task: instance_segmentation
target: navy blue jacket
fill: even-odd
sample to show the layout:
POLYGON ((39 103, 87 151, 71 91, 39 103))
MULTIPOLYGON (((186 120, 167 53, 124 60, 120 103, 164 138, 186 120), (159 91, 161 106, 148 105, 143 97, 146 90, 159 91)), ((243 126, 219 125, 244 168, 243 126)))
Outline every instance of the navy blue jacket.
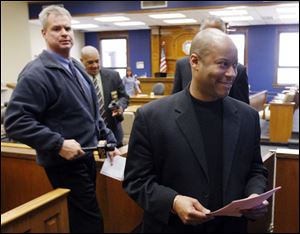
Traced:
MULTIPOLYGON (((81 93, 78 84, 68 71, 50 55, 46 50, 34 60, 27 64, 20 74, 18 79, 19 81, 12 95, 7 108, 4 123, 8 136, 14 139, 30 146, 37 150, 37 163, 43 166, 52 166, 70 162, 63 158, 58 153, 63 143, 64 139, 75 139, 82 147, 91 146, 95 146, 101 138, 106 139, 110 143, 116 143, 114 135, 105 125, 103 121, 99 116, 96 98, 94 86, 86 74, 83 68, 78 62, 74 60, 74 64, 84 77, 90 87, 92 99, 85 96, 81 93)), ((92 152, 77 159, 81 160, 87 157, 92 157, 92 152)))

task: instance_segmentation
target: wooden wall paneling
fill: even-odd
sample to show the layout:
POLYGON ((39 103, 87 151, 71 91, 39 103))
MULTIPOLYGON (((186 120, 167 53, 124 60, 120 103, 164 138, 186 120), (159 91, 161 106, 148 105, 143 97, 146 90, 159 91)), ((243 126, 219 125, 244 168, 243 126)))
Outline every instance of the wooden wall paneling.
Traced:
POLYGON ((173 74, 175 73, 175 69, 176 61, 181 58, 187 56, 184 52, 183 49, 183 45, 185 42, 192 41, 193 38, 196 34, 198 32, 199 26, 177 26, 173 27, 162 27, 161 32, 161 41, 165 41, 166 43, 166 56, 168 68, 168 74, 173 74))
POLYGON ((154 76, 155 73, 160 71, 160 42, 159 27, 152 27, 151 30, 151 62, 152 70, 151 68, 152 74, 148 76, 154 76))
POLYGON ((57 189, 36 198, 1 215, 1 232, 6 233, 22 233, 26 232, 41 233, 65 233, 69 232, 68 210, 67 207, 67 194, 71 191, 68 189, 57 189))
POLYGON ((1 207, 1 213, 5 212, 18 206, 33 199, 46 193, 52 190, 52 187, 49 181, 43 168, 37 165, 35 161, 35 156, 29 155, 25 155, 19 157, 11 153, 5 154, 1 152, 1 207))
POLYGON ((167 71, 168 75, 173 76, 175 72, 176 61, 181 58, 187 55, 183 51, 182 46, 185 41, 191 41, 198 31, 200 26, 191 25, 193 26, 161 26, 158 30, 157 28, 153 29, 151 40, 152 55, 152 75, 153 77, 155 72, 159 72, 160 58, 160 53, 161 45, 162 41, 165 41, 166 58, 167 66, 167 71))
POLYGON ((293 118, 294 109, 295 103, 275 103, 271 102, 270 105, 270 127, 269 125, 270 131, 270 141, 273 142, 280 142, 287 143, 292 134, 293 118))
POLYGON ((283 186, 275 195, 274 220, 274 233, 299 233, 299 150, 293 150, 293 154, 286 152, 276 152, 276 186, 283 186))

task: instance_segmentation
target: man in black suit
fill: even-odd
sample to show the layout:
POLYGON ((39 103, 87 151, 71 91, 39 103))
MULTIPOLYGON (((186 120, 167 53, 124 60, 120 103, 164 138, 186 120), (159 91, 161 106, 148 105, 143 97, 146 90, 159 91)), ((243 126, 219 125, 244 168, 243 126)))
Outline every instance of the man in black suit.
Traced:
POLYGON ((258 207, 241 211, 243 217, 213 217, 209 213, 220 208, 236 199, 255 196, 265 191, 267 180, 267 172, 263 165, 260 150, 260 130, 258 113, 246 104, 227 96, 236 75, 237 57, 237 50, 233 42, 226 34, 219 30, 210 28, 199 32, 193 40, 191 45, 190 60, 192 71, 192 82, 183 90, 173 95, 149 103, 138 109, 132 130, 130 139, 123 186, 126 191, 144 210, 144 216, 142 226, 142 232, 176 232, 180 233, 247 232, 247 218, 256 218, 266 212, 267 200, 258 207))
MULTIPOLYGON (((235 80, 230 91, 229 96, 249 104, 249 96, 248 77, 246 71, 246 67, 241 64, 238 64, 237 69, 237 75, 235 80)), ((174 84, 172 93, 178 92, 184 89, 188 84, 191 80, 192 75, 191 73, 191 69, 189 61, 189 57, 185 57, 180 59, 176 62, 176 67, 174 80, 174 84)), ((200 27, 200 31, 209 28, 216 28, 226 33, 226 24, 219 18, 214 16, 210 16, 202 20, 200 27)))
POLYGON ((127 107, 129 102, 129 97, 126 92, 120 76, 118 72, 112 70, 101 68, 100 63, 100 58, 98 50, 94 47, 90 46, 85 46, 81 52, 81 61, 90 77, 93 82, 96 81, 99 85, 99 93, 98 98, 104 100, 104 109, 102 113, 100 113, 105 120, 107 127, 111 129, 115 136, 117 140, 117 146, 119 147, 123 145, 123 130, 121 124, 123 112, 127 107), (119 108, 115 109, 110 109, 109 105, 114 98, 114 94, 118 99, 119 108))

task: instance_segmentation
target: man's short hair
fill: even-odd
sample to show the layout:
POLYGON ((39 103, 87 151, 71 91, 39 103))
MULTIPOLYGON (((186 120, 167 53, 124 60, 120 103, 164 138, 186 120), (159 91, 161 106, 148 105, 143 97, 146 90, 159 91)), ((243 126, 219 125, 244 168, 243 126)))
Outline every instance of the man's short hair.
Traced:
POLYGON ((227 27, 227 23, 224 22, 221 18, 214 16, 211 15, 211 16, 206 17, 201 20, 200 22, 200 26, 199 31, 201 31, 207 28, 211 28, 211 24, 216 24, 220 27, 217 27, 224 32, 226 32, 227 27))
POLYGON ((64 15, 70 18, 70 19, 72 18, 70 12, 64 8, 56 5, 51 5, 46 7, 40 12, 39 17, 39 19, 42 25, 43 29, 45 29, 47 25, 48 21, 48 18, 50 14, 59 15, 64 15))

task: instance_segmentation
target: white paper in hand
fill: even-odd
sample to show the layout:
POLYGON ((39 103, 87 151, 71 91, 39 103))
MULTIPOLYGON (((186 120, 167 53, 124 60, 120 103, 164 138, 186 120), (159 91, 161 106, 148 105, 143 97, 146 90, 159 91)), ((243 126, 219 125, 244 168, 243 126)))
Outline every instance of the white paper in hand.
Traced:
POLYGON ((111 177, 120 181, 123 181, 124 177, 124 173, 126 161, 126 157, 116 156, 113 158, 113 162, 112 166, 109 158, 106 158, 100 171, 101 174, 111 177))
POLYGON ((241 211, 241 210, 246 209, 250 209, 261 204, 264 200, 266 200, 273 195, 276 191, 280 189, 282 187, 278 186, 280 187, 275 188, 257 196, 257 197, 246 198, 238 200, 232 201, 231 203, 220 209, 210 213, 208 214, 215 216, 233 216, 238 217, 242 216, 241 211))

